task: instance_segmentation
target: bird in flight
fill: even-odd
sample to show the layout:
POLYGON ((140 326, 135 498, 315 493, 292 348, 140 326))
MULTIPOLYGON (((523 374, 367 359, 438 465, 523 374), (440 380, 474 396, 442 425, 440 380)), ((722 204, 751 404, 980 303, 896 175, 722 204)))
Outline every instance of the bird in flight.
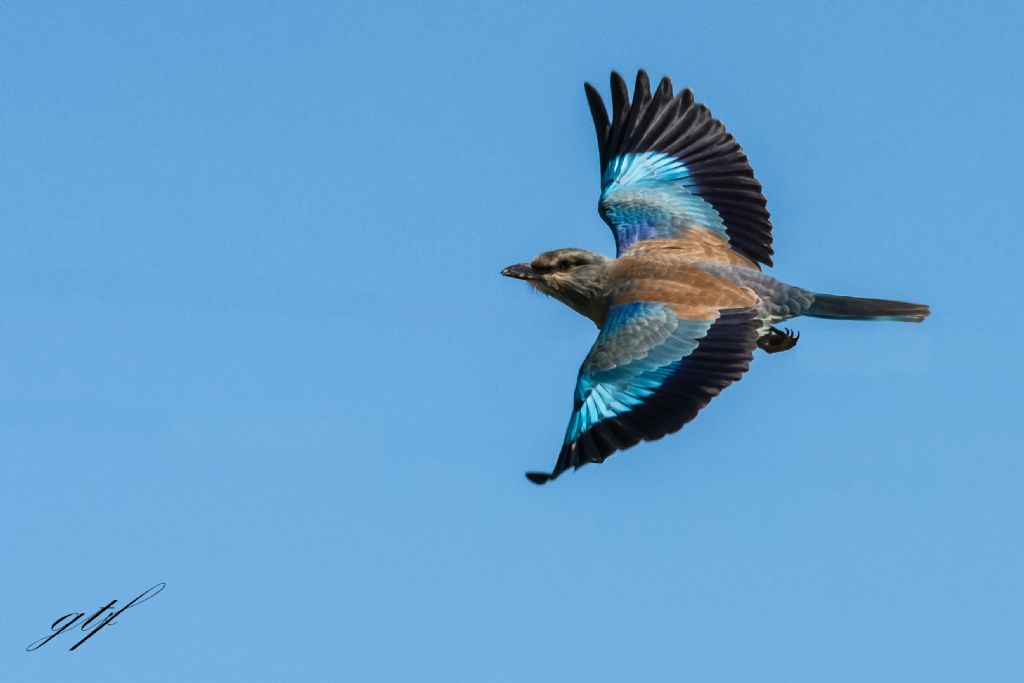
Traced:
POLYGON ((578 248, 557 249, 501 270, 502 275, 522 280, 592 320, 601 331, 579 371, 569 425, 553 471, 526 473, 529 480, 540 485, 586 463, 600 463, 617 451, 676 432, 749 367, 755 346, 771 354, 794 348, 800 335, 775 327, 778 323, 802 315, 820 318, 920 322, 930 314, 929 306, 904 302, 822 294, 783 283, 760 269, 772 265, 772 228, 761 187, 741 147, 704 105, 696 102, 688 88, 674 95, 671 80, 664 76, 652 96, 647 73, 639 71, 630 103, 627 85, 618 73, 611 73, 611 119, 597 90, 587 82, 585 89, 598 139, 601 179, 599 214, 612 230, 617 250, 616 259, 578 248))

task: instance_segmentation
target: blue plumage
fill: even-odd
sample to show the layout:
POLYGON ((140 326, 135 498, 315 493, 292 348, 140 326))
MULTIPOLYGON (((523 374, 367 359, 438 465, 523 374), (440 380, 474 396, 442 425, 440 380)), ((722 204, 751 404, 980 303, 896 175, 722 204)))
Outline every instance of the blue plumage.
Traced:
POLYGON ((656 302, 631 302, 610 307, 606 321, 590 353, 581 367, 576 387, 573 413, 565 437, 565 443, 570 443, 600 421, 617 417, 640 405, 660 387, 686 357, 697 348, 699 340, 705 336, 713 321, 694 321, 680 319, 670 306, 656 302))
POLYGON ((686 165, 681 160, 661 152, 645 152, 619 155, 612 159, 603 173, 599 212, 613 230, 619 256, 637 241, 652 239, 670 239, 678 237, 686 230, 695 226, 700 226, 711 230, 729 240, 725 225, 716 209, 699 195, 696 179, 692 177, 686 165))

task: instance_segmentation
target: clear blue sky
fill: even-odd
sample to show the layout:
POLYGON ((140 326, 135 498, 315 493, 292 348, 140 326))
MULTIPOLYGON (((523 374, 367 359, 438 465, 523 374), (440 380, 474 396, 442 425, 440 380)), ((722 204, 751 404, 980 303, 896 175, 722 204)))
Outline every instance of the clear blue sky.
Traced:
POLYGON ((0 482, 3 617, 0 621, 0 678, 12 681, 944 681, 1024 679, 1022 361, 1022 56, 1020 4, 736 4, 664 3, 525 4, 317 3, 11 3, 0 8, 0 482), (562 245, 612 252, 611 236, 597 215, 598 160, 581 82, 605 83, 612 67, 631 77, 639 66, 693 88, 744 145, 767 194, 776 230, 777 277, 815 290, 926 301, 935 313, 923 326, 801 320, 796 351, 757 358, 750 373, 677 436, 637 448, 538 489, 522 473, 552 465, 568 418, 576 370, 596 334, 590 322, 498 275, 501 267, 562 245), (32 654, 24 651, 60 615, 127 600, 160 581, 168 588, 71 653, 68 633, 32 654))

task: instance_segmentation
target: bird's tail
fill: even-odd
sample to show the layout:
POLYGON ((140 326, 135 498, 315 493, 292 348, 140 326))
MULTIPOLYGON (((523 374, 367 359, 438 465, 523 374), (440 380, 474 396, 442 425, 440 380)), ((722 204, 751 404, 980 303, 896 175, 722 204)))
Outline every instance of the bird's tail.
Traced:
POLYGON ((921 323, 930 313, 930 308, 926 305, 889 300, 842 296, 815 293, 811 306, 803 311, 803 315, 821 318, 857 320, 886 320, 921 323))

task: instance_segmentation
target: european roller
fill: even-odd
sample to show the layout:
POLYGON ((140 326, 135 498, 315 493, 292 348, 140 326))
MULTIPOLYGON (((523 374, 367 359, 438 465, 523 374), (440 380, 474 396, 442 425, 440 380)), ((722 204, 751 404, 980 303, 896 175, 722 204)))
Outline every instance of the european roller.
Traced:
POLYGON ((525 281, 595 322, 600 332, 579 370, 571 416, 556 463, 551 473, 527 472, 529 480, 540 485, 586 463, 600 463, 617 451, 676 432, 749 368, 755 347, 772 354, 795 347, 798 336, 775 325, 798 316, 850 320, 923 321, 931 311, 924 304, 824 294, 788 285, 761 270, 772 265, 772 228, 762 189, 740 145, 688 88, 674 95, 670 78, 664 77, 652 95, 646 72, 639 71, 630 103, 627 85, 617 72, 611 75, 611 119, 597 90, 588 83, 585 87, 599 146, 601 181, 599 214, 612 230, 616 245, 616 259, 574 247, 541 253, 531 261, 506 267, 500 274, 525 281))

